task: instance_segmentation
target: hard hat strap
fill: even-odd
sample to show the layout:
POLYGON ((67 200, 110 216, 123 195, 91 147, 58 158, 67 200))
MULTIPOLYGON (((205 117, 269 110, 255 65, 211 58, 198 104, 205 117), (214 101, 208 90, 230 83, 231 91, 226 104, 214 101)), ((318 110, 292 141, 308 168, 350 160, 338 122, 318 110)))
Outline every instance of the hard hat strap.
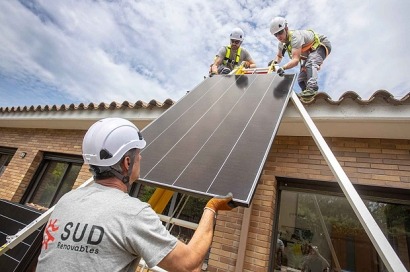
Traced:
POLYGON ((127 175, 124 175, 114 168, 112 167, 110 167, 110 172, 113 174, 125 184, 128 184, 130 179, 130 178, 133 168, 135 160, 136 153, 135 152, 133 156, 130 156, 130 165, 128 169, 127 175))
POLYGON ((117 170, 112 167, 110 167, 110 172, 124 183, 128 183, 129 181, 129 176, 124 175, 117 170))

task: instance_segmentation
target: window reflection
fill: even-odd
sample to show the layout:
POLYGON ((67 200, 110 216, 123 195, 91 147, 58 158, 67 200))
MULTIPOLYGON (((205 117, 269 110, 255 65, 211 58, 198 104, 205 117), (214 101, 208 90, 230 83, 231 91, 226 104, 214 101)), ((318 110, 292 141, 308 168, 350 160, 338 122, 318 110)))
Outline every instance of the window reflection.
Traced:
POLYGON ((28 189, 22 203, 30 203, 42 208, 48 208, 52 206, 66 193, 71 190, 77 178, 82 166, 82 162, 81 159, 67 159, 64 157, 59 157, 50 155, 46 155, 41 164, 35 176, 31 182, 30 189, 28 189))
MULTIPOLYGON (((280 260, 275 260, 275 271, 309 271, 313 272, 332 271, 387 271, 385 267, 347 200, 343 197, 287 191, 282 191, 281 196, 278 230, 278 238, 285 244, 280 260)), ((365 204, 392 246, 407 269, 410 267, 409 255, 410 233, 410 207, 406 205, 393 204, 364 200, 365 204)))

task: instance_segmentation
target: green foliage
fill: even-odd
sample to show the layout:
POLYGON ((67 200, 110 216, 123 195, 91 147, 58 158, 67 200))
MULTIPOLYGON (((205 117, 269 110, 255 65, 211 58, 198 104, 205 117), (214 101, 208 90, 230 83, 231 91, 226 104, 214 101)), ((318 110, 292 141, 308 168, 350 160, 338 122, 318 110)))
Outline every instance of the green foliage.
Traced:
POLYGON ((146 186, 148 185, 144 185, 140 187, 142 188, 141 189, 139 193, 138 192, 138 197, 141 201, 146 202, 148 202, 151 197, 155 191, 156 189, 156 187, 146 186))

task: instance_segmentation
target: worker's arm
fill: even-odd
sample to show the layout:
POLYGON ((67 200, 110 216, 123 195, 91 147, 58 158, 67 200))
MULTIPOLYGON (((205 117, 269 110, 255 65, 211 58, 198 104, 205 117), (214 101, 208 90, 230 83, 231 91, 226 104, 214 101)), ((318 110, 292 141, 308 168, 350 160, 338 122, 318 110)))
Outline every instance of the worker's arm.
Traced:
POLYGON ((218 74, 218 66, 221 65, 221 64, 223 60, 221 57, 217 56, 215 59, 215 60, 211 67, 211 73, 214 74, 218 74))
POLYGON ((230 210, 233 208, 227 204, 232 200, 232 194, 225 196, 227 197, 219 198, 212 198, 207 204, 197 228, 192 238, 188 244, 185 244, 179 241, 176 246, 158 265, 160 267, 168 271, 201 271, 202 264, 211 244, 213 235, 213 230, 218 210, 230 210))
POLYGON ((278 65, 280 63, 283 57, 281 50, 279 50, 276 57, 273 61, 277 63, 278 65))
POLYGON ((256 64, 253 59, 249 59, 249 60, 245 62, 245 68, 256 68, 256 64))
POLYGON ((302 49, 300 48, 297 49, 293 48, 291 53, 292 57, 292 58, 289 62, 282 66, 283 69, 285 70, 290 69, 298 65, 300 60, 301 52, 302 54, 302 49))

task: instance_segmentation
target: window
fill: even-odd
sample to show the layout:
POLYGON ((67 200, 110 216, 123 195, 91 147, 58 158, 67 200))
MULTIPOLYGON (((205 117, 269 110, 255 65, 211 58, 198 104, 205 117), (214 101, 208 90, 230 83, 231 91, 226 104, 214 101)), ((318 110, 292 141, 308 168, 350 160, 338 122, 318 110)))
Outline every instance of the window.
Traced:
MULTIPOLYGON (((178 193, 173 195, 172 199, 169 201, 161 214, 168 216, 172 218, 176 218, 188 222, 198 224, 202 216, 203 210, 206 204, 209 199, 205 198, 201 198, 189 196, 185 194, 178 193)), ((144 202, 148 202, 156 189, 156 187, 134 183, 130 191, 130 195, 139 199, 144 202)), ((177 224, 165 224, 169 231, 176 237, 185 242, 189 242, 193 235, 194 230, 185 227, 177 224)))
POLYGON ((14 155, 17 149, 5 148, 0 147, 0 176, 2 175, 9 163, 14 155))
POLYGON ((51 154, 45 154, 43 160, 40 165, 39 168, 30 184, 30 186, 27 191, 25 197, 23 197, 23 203, 33 203, 47 208, 52 206, 66 193, 71 190, 83 164, 83 159, 79 156, 71 156, 51 154))
MULTIPOLYGON (((275 262, 275 269, 286 268, 307 271, 323 271, 328 268, 332 271, 387 271, 382 261, 347 200, 338 188, 320 188, 320 185, 309 188, 304 180, 304 185, 293 187, 292 182, 286 181, 280 187, 280 206, 276 237, 283 242, 284 247, 276 246, 274 258, 275 262)), ((410 202, 408 198, 408 193, 403 190, 358 186, 357 190, 370 212, 395 251, 408 270, 410 266, 409 258, 410 246, 410 202)))

